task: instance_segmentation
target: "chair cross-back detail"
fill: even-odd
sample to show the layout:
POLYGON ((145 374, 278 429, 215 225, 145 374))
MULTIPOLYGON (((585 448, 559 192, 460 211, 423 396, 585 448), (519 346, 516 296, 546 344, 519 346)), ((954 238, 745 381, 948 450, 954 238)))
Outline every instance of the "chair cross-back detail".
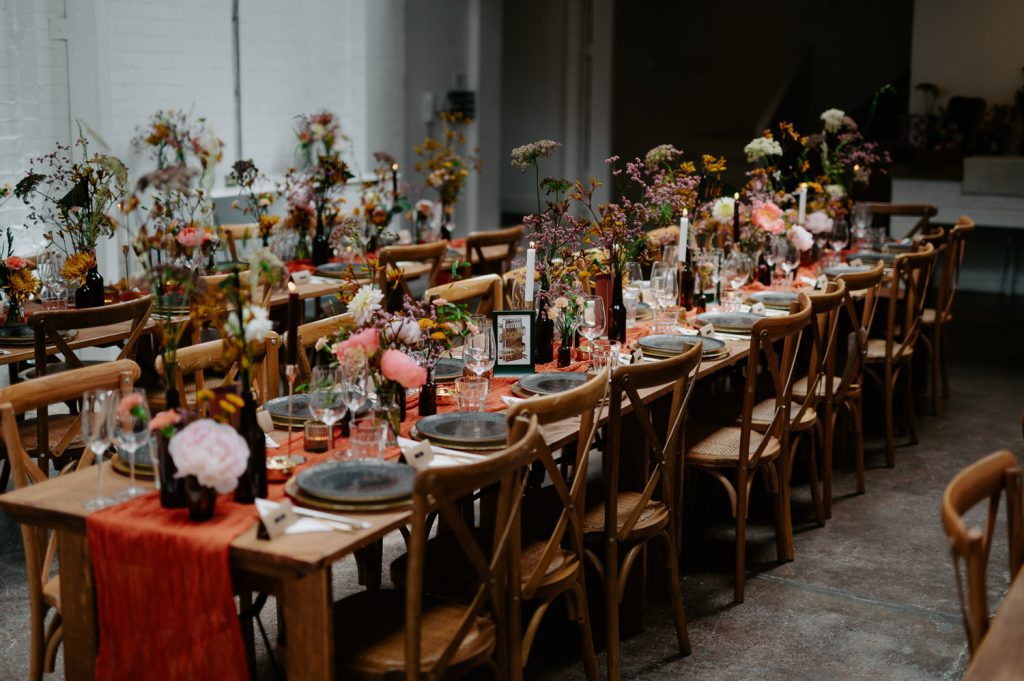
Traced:
POLYGON ((942 499, 942 522, 950 543, 961 613, 971 655, 976 653, 989 626, 988 592, 986 574, 1001 498, 1005 493, 1008 540, 1008 558, 1011 580, 1017 577, 1024 562, 1024 502, 1021 495, 1024 476, 1015 456, 1004 449, 979 460, 960 471, 947 486, 942 499), (989 505, 982 530, 968 526, 963 516, 987 498, 989 505), (966 595, 964 591, 964 576, 961 571, 961 563, 966 566, 966 595))
POLYGON ((389 246, 383 248, 377 253, 380 270, 377 284, 385 294, 385 301, 401 306, 401 299, 404 294, 415 300, 405 276, 399 276, 394 282, 388 272, 403 271, 399 263, 422 263, 430 265, 427 284, 428 288, 436 285, 448 247, 448 241, 443 240, 424 244, 389 246), (400 294, 395 298, 394 293, 400 294))
POLYGON ((789 505, 789 491, 784 458, 780 456, 783 424, 790 414, 795 358, 803 330, 810 321, 812 305, 806 295, 802 295, 792 307, 789 315, 758 320, 752 327, 739 426, 717 426, 709 424, 693 424, 687 431, 686 464, 691 467, 708 473, 720 483, 727 493, 736 522, 736 578, 733 600, 743 603, 745 586, 746 526, 750 491, 754 476, 763 469, 775 498, 775 526, 778 557, 780 561, 789 559, 793 552, 792 527, 789 505), (773 390, 775 403, 772 416, 761 421, 758 428, 753 428, 753 410, 757 401, 759 369, 762 365, 768 382, 773 390), (724 473, 730 469, 737 471, 735 485, 724 473), (776 353, 775 343, 782 341, 782 353, 776 353))
POLYGON ((888 284, 888 307, 883 338, 869 338, 865 360, 865 373, 878 384, 883 394, 887 465, 892 468, 895 464, 894 447, 894 423, 893 406, 897 384, 902 375, 904 390, 904 415, 911 444, 917 443, 916 415, 913 402, 912 355, 921 331, 923 312, 936 252, 931 244, 926 244, 921 250, 896 256, 888 284))
POLYGON ((566 479, 550 447, 541 439, 532 458, 541 464, 557 497, 558 517, 549 536, 538 540, 529 547, 530 559, 514 564, 510 584, 516 595, 516 602, 540 602, 523 634, 521 628, 519 607, 510 608, 510 669, 516 678, 520 676, 542 620, 555 598, 564 594, 568 600, 570 616, 576 620, 583 650, 584 666, 588 679, 596 679, 598 675, 587 602, 584 574, 585 546, 583 517, 590 452, 594 444, 601 409, 608 392, 608 373, 605 369, 581 386, 555 395, 534 397, 511 406, 508 413, 511 438, 517 437, 523 417, 536 417, 541 426, 579 417, 579 426, 570 476, 566 479))
MULTIPOLYGON (((154 295, 147 295, 136 300, 92 308, 69 310, 45 310, 36 313, 27 321, 34 334, 34 376, 44 376, 52 372, 85 367, 87 363, 80 360, 61 333, 71 330, 79 330, 126 323, 130 323, 129 332, 116 359, 134 359, 140 336, 145 332, 155 300, 154 295), (63 360, 59 365, 47 366, 47 347, 53 347, 63 360)), ((37 450, 39 458, 48 457, 58 461, 78 434, 80 420, 76 415, 70 419, 61 437, 51 447, 48 409, 42 408, 36 414, 37 450)))
MULTIPOLYGON (((879 202, 868 202, 868 208, 873 215, 881 215, 891 217, 917 217, 918 221, 906 235, 912 236, 929 232, 930 226, 930 219, 937 215, 938 210, 935 206, 928 204, 899 204, 879 202)), ((891 234, 891 228, 888 224, 885 228, 887 234, 891 234)))
POLYGON ((429 288, 424 295, 424 300, 430 301, 436 298, 442 298, 454 304, 468 303, 474 300, 478 300, 475 313, 490 316, 496 311, 503 309, 504 299, 503 279, 499 274, 486 274, 429 288))
MULTIPOLYGON (((46 481, 49 476, 31 458, 22 443, 17 417, 33 410, 44 410, 46 406, 79 399, 85 391, 92 389, 130 390, 140 374, 139 366, 131 360, 119 360, 29 380, 0 390, 0 428, 12 470, 12 479, 17 490, 46 481)), ((44 671, 52 673, 56 655, 63 637, 61 610, 61 594, 59 578, 51 575, 57 552, 56 532, 22 525, 21 530, 26 559, 30 620, 30 648, 29 679, 39 681, 44 671), (47 625, 46 618, 51 608, 56 612, 47 625)), ((60 474, 89 465, 94 457, 87 451, 76 464, 65 467, 60 474)))
POLYGON ((667 581, 680 653, 691 653, 678 570, 679 511, 681 507, 682 447, 684 423, 703 351, 703 343, 699 343, 676 357, 656 362, 617 367, 612 374, 602 471, 604 491, 602 503, 587 511, 585 527, 589 544, 587 555, 603 579, 605 590, 609 679, 620 678, 619 609, 630 573, 638 558, 644 561, 648 542, 658 539, 663 543, 667 581), (638 391, 673 384, 665 433, 657 432, 652 411, 638 391), (623 442, 623 416, 629 409, 640 430, 639 448, 634 438, 623 442), (627 490, 622 489, 622 466, 632 469, 636 478, 627 490))
POLYGON ((500 677, 505 677, 507 664, 507 588, 511 563, 515 562, 521 502, 533 450, 541 440, 536 419, 530 419, 517 431, 521 437, 502 451, 472 464, 446 468, 431 468, 418 472, 414 485, 405 591, 361 591, 335 604, 335 621, 358 621, 362 625, 337 637, 335 647, 339 677, 429 679, 457 677, 473 668, 486 664, 500 677), (430 558, 427 551, 428 518, 434 510, 441 515, 474 574, 470 592, 465 600, 440 599, 427 594, 424 585, 424 569, 430 558), (494 529, 484 544, 468 525, 458 507, 458 501, 481 489, 497 487, 494 529))
POLYGON ((466 240, 466 258, 474 275, 487 274, 496 274, 500 276, 509 270, 515 258, 524 235, 524 229, 521 225, 508 228, 470 233, 466 240), (483 248, 505 246, 506 251, 497 257, 484 253, 483 248))
MULTIPOLYGON (((319 338, 326 337, 332 337, 343 328, 351 330, 356 326, 353 316, 348 313, 344 313, 304 324, 298 327, 298 345, 296 354, 297 366, 297 374, 296 379, 299 384, 306 383, 311 379, 312 371, 310 360, 306 353, 310 347, 314 347, 319 338)), ((287 333, 284 338, 284 345, 286 349, 293 341, 287 333)))

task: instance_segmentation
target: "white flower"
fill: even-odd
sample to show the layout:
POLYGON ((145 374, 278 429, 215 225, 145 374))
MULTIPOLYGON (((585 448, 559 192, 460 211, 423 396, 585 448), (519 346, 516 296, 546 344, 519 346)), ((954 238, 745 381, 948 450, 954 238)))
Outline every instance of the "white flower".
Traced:
POLYGON ((714 203, 712 209, 712 214, 715 219, 721 222, 727 222, 733 219, 735 207, 735 198, 728 196, 724 196, 717 199, 714 203))
POLYGON ((253 306, 251 305, 247 307, 245 315, 245 342, 263 342, 271 331, 273 326, 269 316, 268 310, 261 306, 253 306))
POLYGON ((796 247, 798 251, 806 251, 811 249, 814 243, 814 239, 810 232, 798 225, 791 227, 789 233, 789 237, 792 244, 796 247))
POLYGON ((353 315, 355 320, 358 325, 364 325, 368 323, 376 311, 381 309, 381 304, 384 294, 370 285, 363 285, 352 298, 348 305, 348 309, 353 315))
POLYGON ((833 220, 823 211, 815 211, 806 216, 806 228, 810 233, 815 234, 826 233, 831 231, 833 226, 833 220))
POLYGON ((389 323, 390 332, 393 337, 406 346, 411 346, 419 342, 421 335, 421 331, 418 324, 415 320, 409 318, 405 318, 400 320, 396 320, 389 323))
POLYGON ((825 185, 825 189, 831 199, 836 200, 843 198, 846 194, 846 190, 842 185, 836 184, 825 185))
POLYGON ((832 108, 823 112, 820 117, 824 124, 825 130, 832 133, 836 132, 841 128, 845 114, 842 110, 832 108))
POLYGON ((236 489, 238 478, 246 471, 249 455, 248 444, 234 428, 225 424, 220 424, 210 419, 201 419, 191 423, 171 438, 168 449, 177 469, 175 476, 180 479, 193 474, 201 485, 214 488, 222 494, 236 489))
POLYGON ((554 300, 554 305, 559 308, 564 308, 568 307, 569 303, 568 299, 563 296, 559 296, 554 300))
POLYGON ((327 337, 319 337, 315 343, 315 351, 319 352, 327 345, 328 341, 327 337))
POLYGON ((769 156, 781 156, 783 152, 780 143, 773 139, 762 136, 754 139, 743 148, 748 162, 755 162, 760 160, 769 156))

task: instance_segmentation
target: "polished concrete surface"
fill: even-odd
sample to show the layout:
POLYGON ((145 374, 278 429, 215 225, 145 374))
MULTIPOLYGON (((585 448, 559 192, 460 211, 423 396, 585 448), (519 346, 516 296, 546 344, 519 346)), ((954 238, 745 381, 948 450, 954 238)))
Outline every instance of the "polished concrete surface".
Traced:
MULTIPOLYGON (((1016 334, 1024 325, 1024 300, 964 294, 957 302, 952 354, 952 393, 939 417, 920 413, 920 444, 897 447, 896 469, 886 469, 878 424, 869 424, 867 494, 856 496, 851 462, 837 462, 833 516, 823 529, 815 525, 805 485, 794 480, 795 562, 776 564, 774 539, 764 504, 755 504, 748 539, 748 580, 745 604, 732 603, 732 534, 722 508, 726 501, 707 478, 698 481, 699 504, 689 506, 683 584, 693 655, 678 656, 668 602, 657 597, 658 566, 650 568, 653 586, 643 610, 644 629, 625 638, 622 645, 624 679, 808 679, 930 680, 960 678, 967 658, 948 547, 938 518, 941 493, 954 473, 974 459, 1003 447, 1022 453, 1021 411, 1024 406, 1024 367, 1016 334)), ((8 517, 0 517, 0 679, 27 677, 27 601, 20 533, 8 517)), ((535 648, 527 677, 550 679, 583 679, 574 625, 551 614, 535 648)), ((995 604, 1008 583, 1003 538, 998 534, 989 579, 995 604)), ((340 594, 355 590, 355 566, 350 559, 335 567, 335 585, 340 594)), ((263 647, 259 646, 259 678, 274 678, 263 647)), ((401 549, 401 540, 394 536, 385 545, 385 566, 401 549)), ((595 630, 603 628, 600 602, 592 606, 595 630)), ((275 616, 269 606, 261 616, 273 635, 275 616)), ((603 647, 599 641, 599 665, 604 669, 603 647)))

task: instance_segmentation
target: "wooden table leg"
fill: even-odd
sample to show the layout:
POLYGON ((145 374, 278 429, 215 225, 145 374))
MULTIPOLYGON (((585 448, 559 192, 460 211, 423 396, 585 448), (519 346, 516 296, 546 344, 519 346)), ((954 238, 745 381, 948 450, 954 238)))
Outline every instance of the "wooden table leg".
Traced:
POLYGON ((95 597, 91 560, 85 534, 58 530, 59 567, 62 615, 64 634, 63 646, 64 650, 65 678, 69 681, 89 680, 94 678, 98 639, 95 597))
POLYGON ((289 681, 310 680, 327 680, 333 678, 333 622, 330 571, 329 567, 299 578, 284 580, 282 597, 284 609, 284 622, 287 634, 286 674, 289 681))

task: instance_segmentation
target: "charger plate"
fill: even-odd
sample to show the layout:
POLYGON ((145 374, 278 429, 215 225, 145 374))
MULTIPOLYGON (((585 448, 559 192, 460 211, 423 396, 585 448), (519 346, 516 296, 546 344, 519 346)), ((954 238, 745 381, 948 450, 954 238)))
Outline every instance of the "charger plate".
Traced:
POLYGON ((844 264, 830 267, 824 270, 824 274, 829 278, 834 278, 844 274, 855 274, 870 271, 874 267, 867 265, 854 265, 844 264))
POLYGON ((725 332, 742 333, 749 334, 754 324, 765 316, 751 313, 737 312, 707 312, 697 315, 696 319, 703 324, 712 323, 716 330, 725 332))
POLYGON ((668 358, 676 356, 687 350, 700 340, 704 342, 702 356, 706 358, 716 358, 724 353, 729 353, 725 341, 712 337, 704 337, 674 334, 661 334, 643 337, 636 341, 646 356, 668 358))
POLYGON ((583 372, 560 372, 556 371, 531 374, 521 377, 517 384, 523 391, 534 394, 547 395, 557 394, 581 386, 589 380, 590 375, 583 372))
POLYGON ((297 485, 296 478, 292 477, 284 485, 285 494, 294 502, 300 506, 321 510, 332 511, 359 512, 372 512, 404 508, 411 504, 411 497, 405 497, 386 502, 374 503, 360 503, 334 502, 317 498, 304 494, 297 485))
POLYGON ((335 504, 373 504, 390 503, 400 499, 407 500, 412 492, 416 469, 406 465, 370 459, 327 461, 302 470, 294 476, 297 489, 303 496, 335 504))
POLYGON ((462 376, 464 372, 464 361, 460 358, 441 358, 435 363, 433 371, 433 378, 436 383, 451 382, 462 376))
POLYGON ((508 434, 506 419, 502 413, 480 412, 447 412, 421 418, 414 426, 414 435, 420 439, 425 438, 453 448, 472 448, 476 450, 485 450, 500 449, 505 446, 508 434))
POLYGON ((794 291, 776 291, 766 290, 751 293, 748 297, 750 301, 763 303, 765 307, 776 309, 788 310, 791 303, 798 299, 799 294, 794 291))
MULTIPOLYGON (((130 463, 122 458, 119 453, 115 453, 111 459, 113 470, 122 475, 127 476, 131 476, 130 463)), ((151 464, 144 464, 137 461, 135 468, 135 475, 137 479, 153 480, 155 476, 155 470, 151 464)))
POLYGON ((897 254, 896 253, 872 251, 858 251, 860 252, 850 253, 844 257, 847 262, 858 259, 864 262, 870 262, 875 263, 880 260, 887 265, 891 265, 897 254))

